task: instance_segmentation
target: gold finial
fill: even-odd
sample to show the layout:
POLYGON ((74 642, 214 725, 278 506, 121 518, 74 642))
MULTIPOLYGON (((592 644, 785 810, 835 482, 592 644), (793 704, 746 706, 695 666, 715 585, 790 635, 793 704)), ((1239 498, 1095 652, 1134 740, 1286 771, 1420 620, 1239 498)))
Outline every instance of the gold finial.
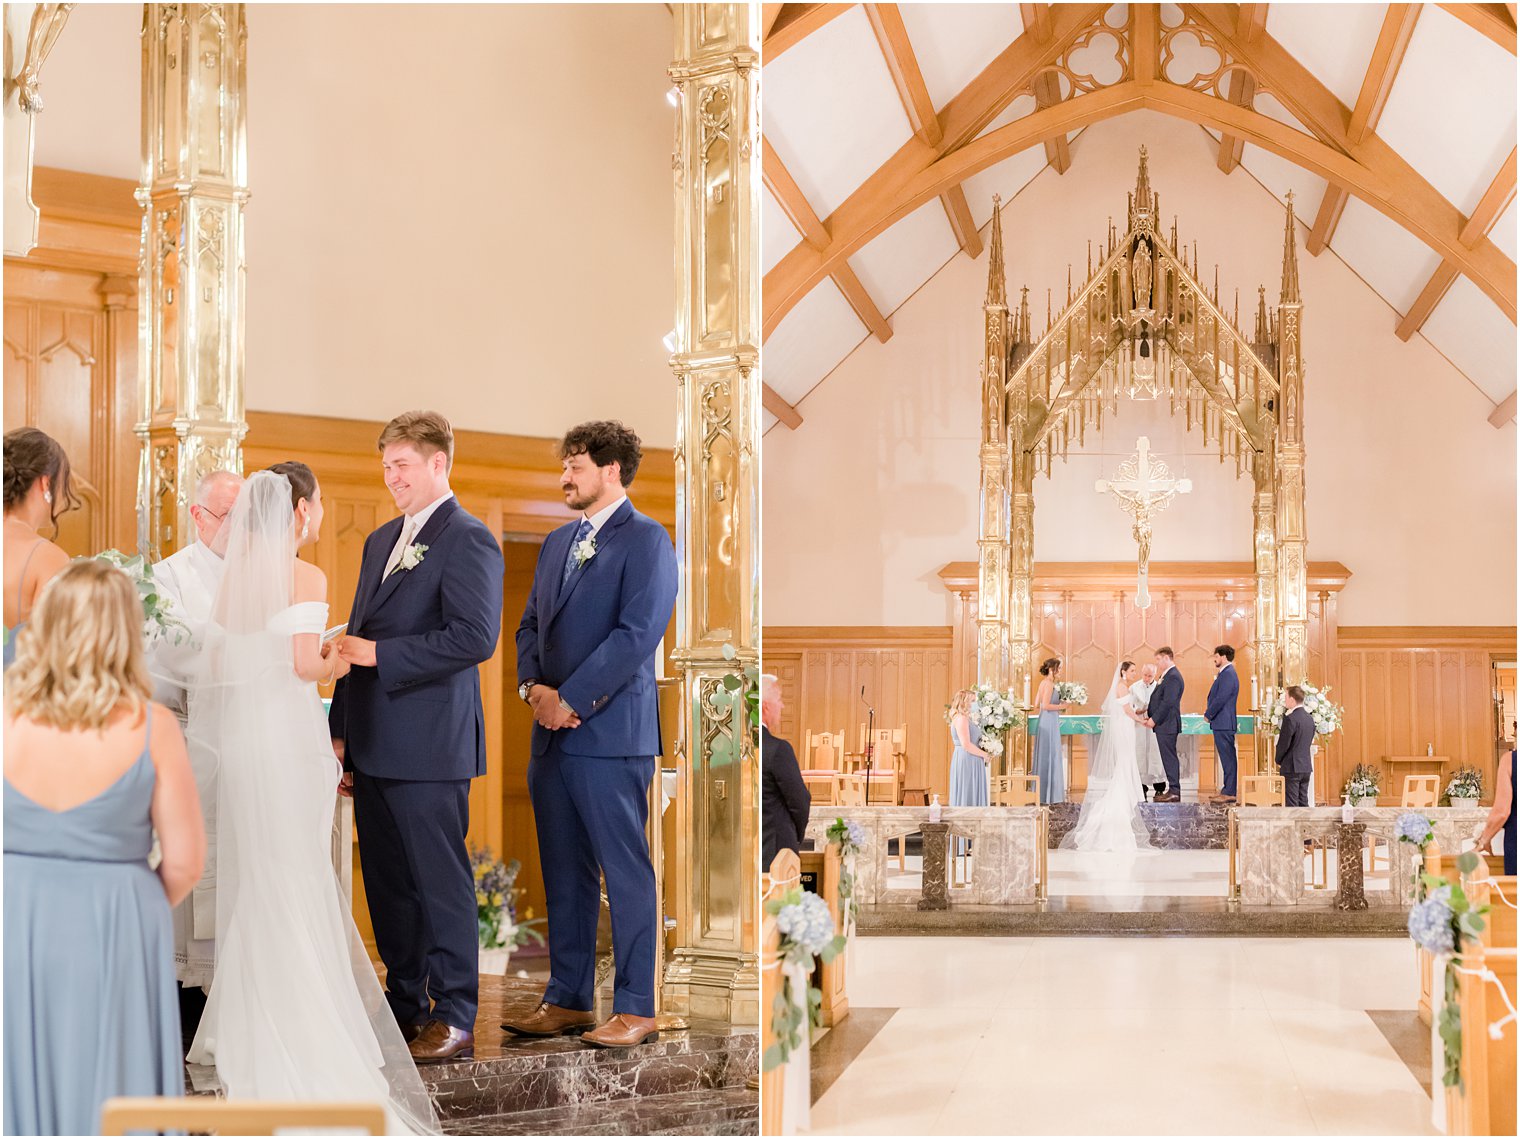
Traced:
POLYGON ((1300 303, 1298 268, 1296 252, 1295 216, 1293 201, 1294 194, 1290 189, 1286 197, 1285 231, 1282 279, 1280 304, 1295 304, 1300 303))
POLYGON ((1263 284, 1259 289, 1258 308, 1256 318, 1255 339, 1258 344, 1266 344, 1269 340, 1269 335, 1267 309, 1265 302, 1265 288, 1263 284))
POLYGON ((1143 145, 1139 148, 1139 164, 1136 185, 1130 197, 1129 228, 1134 230, 1139 214, 1154 216, 1154 202, 1148 175, 1148 149, 1143 145))
POLYGON ((1006 288, 1003 241, 1000 217, 1000 195, 994 193, 990 247, 989 270, 986 304, 1006 307, 1006 288))

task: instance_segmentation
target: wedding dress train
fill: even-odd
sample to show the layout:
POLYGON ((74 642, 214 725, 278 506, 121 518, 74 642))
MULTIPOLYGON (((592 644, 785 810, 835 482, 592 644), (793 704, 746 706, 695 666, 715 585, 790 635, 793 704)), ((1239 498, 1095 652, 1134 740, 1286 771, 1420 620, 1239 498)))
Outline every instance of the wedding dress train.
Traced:
POLYGON ((1076 825, 1061 842, 1061 848, 1081 851, 1130 853, 1151 849, 1147 829, 1140 812, 1143 790, 1140 778, 1133 721, 1125 715, 1122 698, 1118 694, 1120 679, 1117 671, 1102 705, 1103 728, 1091 750, 1087 786, 1076 825))
POLYGON ((207 636, 205 673, 191 693, 189 735, 218 757, 219 861, 215 972, 204 1015, 188 1057, 193 1063, 214 1064, 228 1098, 297 1101, 367 1101, 384 1103, 391 1133, 438 1133, 438 1119, 352 921, 331 862, 333 811, 339 773, 316 685, 299 679, 293 668, 293 637, 324 632, 326 603, 289 604, 295 554, 289 482, 282 476, 263 471, 249 479, 231 515, 226 571, 207 636))

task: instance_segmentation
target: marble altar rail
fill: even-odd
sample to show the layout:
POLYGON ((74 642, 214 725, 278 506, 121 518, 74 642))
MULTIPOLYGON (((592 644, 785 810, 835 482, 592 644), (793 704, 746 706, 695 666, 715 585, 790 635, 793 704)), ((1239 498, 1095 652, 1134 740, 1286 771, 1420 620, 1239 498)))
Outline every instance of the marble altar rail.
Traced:
MULTIPOLYGON (((1305 883, 1305 841, 1311 839, 1334 846, 1335 829, 1342 816, 1340 806, 1306 808, 1248 807, 1236 808, 1239 848, 1240 901, 1244 905, 1334 905, 1334 891, 1309 889, 1305 883)), ((1396 819, 1412 807, 1356 808, 1354 821, 1365 824, 1367 836, 1387 845, 1391 852, 1391 890, 1367 892, 1370 905, 1408 907, 1413 901, 1415 864, 1420 854, 1414 845, 1399 842, 1394 831, 1396 819)), ((1418 808, 1417 812, 1431 820, 1434 837, 1444 850, 1457 851, 1464 840, 1474 837, 1488 814, 1485 808, 1418 808)))
MULTIPOLYGON (((943 807, 940 821, 949 825, 952 847, 956 839, 970 839, 973 851, 970 887, 950 889, 950 905, 1010 905, 1035 902, 1044 807, 943 807)), ((855 822, 866 832, 866 843, 858 859, 856 896, 861 905, 891 905, 916 906, 922 897, 921 889, 889 886, 888 844, 916 832, 930 819, 928 807, 818 805, 812 809, 806 834, 820 850, 827 841, 825 833, 838 817, 855 822)))

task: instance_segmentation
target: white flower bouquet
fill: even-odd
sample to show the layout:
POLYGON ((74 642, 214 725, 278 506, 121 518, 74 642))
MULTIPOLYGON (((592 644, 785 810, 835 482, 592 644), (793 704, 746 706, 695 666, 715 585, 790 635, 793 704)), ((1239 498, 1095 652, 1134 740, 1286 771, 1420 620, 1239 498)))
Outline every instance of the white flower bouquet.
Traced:
POLYGON ((96 555, 97 559, 109 563, 127 575, 137 590, 144 614, 143 631, 145 641, 150 647, 163 639, 177 645, 191 640, 191 631, 184 621, 176 614, 173 599, 159 590, 151 565, 142 554, 128 556, 115 549, 109 549, 96 555))
POLYGON ((1022 726, 1026 721, 1025 712, 1010 692, 1003 692, 989 685, 978 685, 974 690, 973 701, 968 713, 969 719, 983 730, 983 734, 1004 735, 1010 728, 1022 726))
MULTIPOLYGON (((1306 683, 1301 686, 1305 694, 1303 705, 1310 713, 1314 721, 1317 735, 1328 735, 1340 730, 1342 726, 1343 708, 1328 698, 1329 686, 1321 688, 1306 683)), ((1280 690, 1267 714, 1267 725, 1273 733, 1279 732, 1287 710, 1280 690)))
POLYGON ((1079 706, 1086 704, 1089 698, 1088 690, 1083 683, 1072 681, 1058 681, 1055 686, 1055 702, 1062 703, 1068 703, 1079 706))

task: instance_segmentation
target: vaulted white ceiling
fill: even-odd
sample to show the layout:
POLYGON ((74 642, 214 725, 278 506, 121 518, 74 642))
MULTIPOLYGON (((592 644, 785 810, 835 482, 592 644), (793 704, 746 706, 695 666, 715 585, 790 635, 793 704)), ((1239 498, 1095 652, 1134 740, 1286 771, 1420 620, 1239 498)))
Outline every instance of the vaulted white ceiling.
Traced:
POLYGON ((894 5, 768 4, 762 90, 764 135, 789 180, 767 176, 763 220, 768 406, 791 419, 796 405, 868 336, 891 337, 891 313, 954 257, 981 252, 980 236, 956 225, 954 199, 941 190, 923 200, 919 183, 948 157, 995 142, 987 136, 1053 105, 1071 110, 1076 126, 1014 147, 958 182, 971 224, 986 227, 996 192, 1007 202, 1048 166, 1081 161, 1080 148, 1067 144, 1082 125, 1115 112, 1077 113, 1140 75, 1145 41, 1154 44, 1157 88, 1186 89, 1165 112, 1193 119, 1218 140, 1222 132, 1208 108, 1243 101, 1238 77, 1250 73, 1249 109, 1292 130, 1271 149, 1252 140, 1240 145, 1238 165, 1280 199, 1291 190, 1315 254, 1328 246, 1395 309, 1388 335, 1423 335, 1493 402, 1496 427, 1515 414, 1516 342, 1514 317, 1516 82, 1514 5, 1311 4, 1110 6, 922 3, 894 5), (965 106, 998 111, 985 124, 964 131, 965 106), (1335 161, 1340 184, 1362 180, 1343 200, 1323 168, 1335 161), (987 85, 1009 76, 1015 86, 988 97, 987 85), (1185 104, 1198 92, 1218 102, 1185 104))

